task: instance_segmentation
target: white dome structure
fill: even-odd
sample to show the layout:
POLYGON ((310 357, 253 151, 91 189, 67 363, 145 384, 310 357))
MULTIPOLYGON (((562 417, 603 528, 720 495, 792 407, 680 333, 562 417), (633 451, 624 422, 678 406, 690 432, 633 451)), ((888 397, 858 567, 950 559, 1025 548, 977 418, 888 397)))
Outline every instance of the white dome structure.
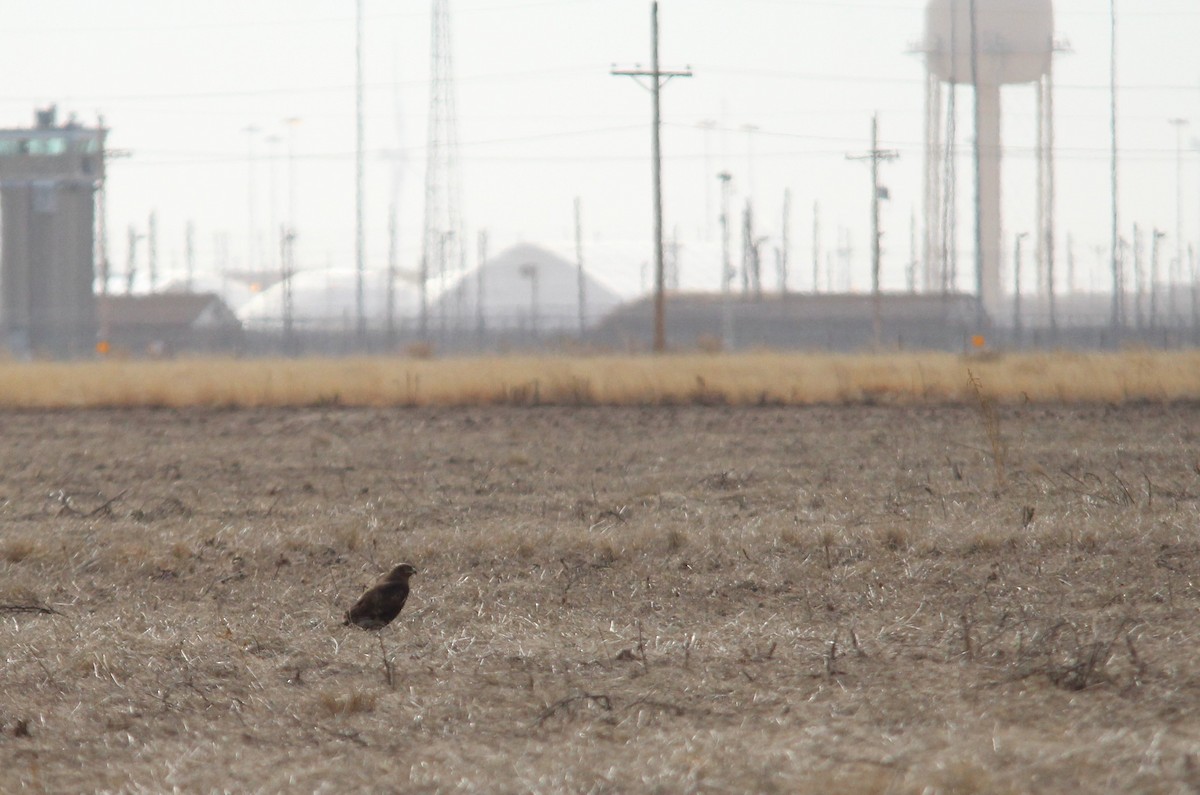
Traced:
MULTIPOLYGON (((577 265, 540 246, 524 243, 512 246, 495 256, 451 286, 430 307, 430 324, 435 325, 444 314, 451 326, 474 327, 479 316, 479 296, 482 283, 482 309, 486 328, 497 330, 523 329, 543 333, 578 331, 580 322, 580 283, 577 265)), ((583 283, 584 326, 592 326, 622 301, 617 294, 588 275, 585 268, 583 283)))
MULTIPOLYGON (((292 320, 297 329, 353 330, 357 321, 357 273, 352 269, 324 269, 296 273, 292 279, 292 320)), ((237 314, 247 329, 268 330, 281 329, 283 324, 284 284, 278 283, 259 293, 242 305, 237 314)), ((387 270, 369 270, 364 273, 364 309, 368 326, 381 329, 387 318, 388 276, 387 270)), ((411 323, 416 314, 417 302, 415 292, 407 285, 397 280, 394 286, 394 316, 397 324, 411 323)))

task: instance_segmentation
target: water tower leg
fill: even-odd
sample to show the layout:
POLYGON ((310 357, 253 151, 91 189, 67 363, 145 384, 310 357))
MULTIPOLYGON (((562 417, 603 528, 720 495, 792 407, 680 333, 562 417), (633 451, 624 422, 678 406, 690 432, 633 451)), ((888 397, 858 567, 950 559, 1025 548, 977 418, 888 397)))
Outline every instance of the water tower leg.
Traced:
POLYGON ((1042 232, 1044 239, 1049 321, 1052 340, 1057 337, 1057 319, 1055 285, 1056 247, 1055 208, 1056 201, 1055 184, 1053 76, 1052 70, 1048 70, 1041 80, 1045 86, 1044 92, 1043 123, 1045 129, 1043 165, 1045 198, 1043 203, 1044 213, 1042 232))
POLYGON ((923 266, 922 270, 923 290, 929 293, 942 283, 945 264, 941 258, 941 172, 942 152, 941 131, 942 99, 940 78, 927 73, 925 103, 925 174, 924 197, 924 235, 922 257, 923 266))
POLYGON ((977 186, 977 216, 978 232, 977 287, 984 309, 993 320, 999 318, 1003 300, 1000 272, 1001 246, 1000 129, 1000 89, 998 85, 981 84, 976 87, 978 105, 976 134, 978 143, 977 186))
POLYGON ((1036 201, 1035 254, 1036 279, 1035 283, 1036 303, 1039 307, 1046 296, 1045 284, 1045 221, 1046 217, 1045 196, 1046 153, 1045 144, 1046 131, 1045 122, 1045 83, 1039 79, 1035 84, 1037 125, 1035 150, 1036 160, 1036 201))

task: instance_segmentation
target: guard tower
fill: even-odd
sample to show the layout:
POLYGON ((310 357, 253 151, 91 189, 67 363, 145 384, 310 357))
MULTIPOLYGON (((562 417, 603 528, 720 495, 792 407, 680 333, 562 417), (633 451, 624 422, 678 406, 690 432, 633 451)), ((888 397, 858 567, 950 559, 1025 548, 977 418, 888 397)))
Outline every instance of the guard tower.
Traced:
POLYGON ((96 341, 97 327, 94 288, 94 247, 95 193, 104 179, 105 128, 85 128, 71 119, 59 125, 55 106, 36 112, 36 125, 31 129, 0 129, 0 324, 4 336, 0 342, 17 356, 39 355, 61 357, 90 355, 96 341))

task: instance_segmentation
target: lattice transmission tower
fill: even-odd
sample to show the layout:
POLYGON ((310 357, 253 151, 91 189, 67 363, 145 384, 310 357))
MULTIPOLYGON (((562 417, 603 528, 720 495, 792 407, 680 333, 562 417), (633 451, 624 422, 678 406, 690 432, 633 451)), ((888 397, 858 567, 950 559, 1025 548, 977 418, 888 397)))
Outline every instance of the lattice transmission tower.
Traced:
MULTIPOLYGON (((431 279, 436 281, 441 298, 438 304, 439 333, 445 335, 449 297, 446 288, 451 279, 465 271, 465 239, 461 208, 461 176, 458 153, 459 148, 449 5, 449 0, 432 0, 430 101, 428 122, 423 245, 419 279, 420 299, 419 334, 427 340, 429 329, 429 288, 431 279)), ((456 322, 462 321, 462 306, 456 306, 456 322)))

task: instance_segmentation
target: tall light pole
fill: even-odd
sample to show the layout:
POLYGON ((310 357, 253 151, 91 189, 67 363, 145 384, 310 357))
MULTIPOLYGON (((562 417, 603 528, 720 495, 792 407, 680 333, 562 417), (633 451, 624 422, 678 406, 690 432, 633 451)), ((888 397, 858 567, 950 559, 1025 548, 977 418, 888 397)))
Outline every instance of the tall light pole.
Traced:
POLYGON ((578 318, 580 340, 582 341, 586 334, 586 278, 584 269, 582 235, 581 200, 578 196, 574 198, 574 220, 577 275, 578 318))
POLYGON ((1116 59, 1117 33, 1116 0, 1110 0, 1110 172, 1111 194, 1111 233, 1110 246, 1113 289, 1111 322, 1114 334, 1118 333, 1123 313, 1123 279, 1121 259, 1119 231, 1118 172, 1117 101, 1117 63, 1116 59))
POLYGON ((691 77, 691 70, 665 71, 659 67, 659 53, 658 2, 653 2, 651 12, 652 61, 650 70, 611 70, 612 75, 639 77, 649 77, 652 97, 652 169, 654 220, 655 254, 654 339, 653 348, 656 353, 666 352, 665 319, 665 286, 664 261, 662 183, 661 174, 662 159, 661 154, 661 103, 660 98, 662 86, 673 77, 691 77))
POLYGON ((734 276, 731 263, 729 213, 732 175, 728 172, 721 172, 718 176, 721 186, 721 213, 720 218, 722 253, 721 286, 722 298, 722 325, 723 349, 731 352, 735 343, 730 295, 732 281, 734 276))
POLYGON ((281 243, 281 278, 284 352, 289 355, 295 352, 294 330, 293 319, 294 315, 293 288, 292 281, 295 269, 296 211, 295 146, 296 132, 300 119, 292 117, 284 120, 288 128, 287 148, 288 164, 288 196, 286 228, 281 243))
POLYGON ((711 151, 710 140, 712 131, 716 128, 717 122, 711 118, 697 122, 697 127, 703 130, 703 168, 705 191, 705 221, 703 229, 705 239, 710 240, 711 236, 713 216, 712 187, 709 176, 712 172, 711 165, 711 151))
POLYGON ((1028 237, 1028 233, 1022 232, 1015 236, 1014 272, 1013 318, 1014 340, 1016 347, 1020 347, 1022 340, 1022 330, 1021 296, 1022 246, 1023 240, 1028 237))
POLYGON ((754 135, 760 129, 757 125, 751 124, 743 124, 740 129, 746 133, 747 180, 746 191, 747 196, 752 200, 754 195, 754 135))
POLYGON ((536 263, 527 263, 519 267, 519 272, 521 276, 530 280, 530 299, 531 303, 530 308, 530 325, 532 338, 536 341, 538 336, 538 267, 536 263))
POLYGON ((1176 128, 1176 222, 1175 257, 1171 265, 1168 280, 1169 287, 1168 296, 1168 310, 1169 322, 1174 322, 1175 311, 1174 290, 1183 272, 1183 263, 1186 247, 1183 235, 1182 209, 1183 199, 1182 177, 1183 167, 1183 142, 1184 130, 1190 122, 1186 119, 1180 118, 1172 118, 1167 122, 1176 128))
POLYGON ((290 117, 283 120, 288 129, 287 147, 288 167, 288 189, 287 222, 288 226, 294 229, 296 222, 296 198, 297 194, 296 177, 296 133, 301 121, 299 117, 290 117))
POLYGON ((267 260, 264 264, 264 270, 277 270, 277 255, 281 255, 281 244, 282 236, 279 220, 278 183, 279 146, 283 141, 282 137, 276 134, 271 134, 263 138, 269 149, 268 195, 269 232, 267 238, 267 260))
POLYGON ((256 265, 255 247, 256 227, 256 218, 255 139, 259 131, 258 127, 254 125, 249 125, 242 129, 247 137, 248 190, 247 197, 247 256, 245 269, 249 273, 254 272, 256 265))
POLYGON ((1166 233, 1156 228, 1153 232, 1151 250, 1150 300, 1150 327, 1154 330, 1158 325, 1158 315, 1157 298, 1159 278, 1159 241, 1166 237, 1166 233))
POLYGON ((364 193, 364 109, 363 86, 363 0, 356 0, 356 43, 355 48, 356 70, 355 95, 356 117, 355 170, 355 204, 356 332, 358 345, 361 351, 366 348, 366 324, 364 290, 365 266, 364 193))

